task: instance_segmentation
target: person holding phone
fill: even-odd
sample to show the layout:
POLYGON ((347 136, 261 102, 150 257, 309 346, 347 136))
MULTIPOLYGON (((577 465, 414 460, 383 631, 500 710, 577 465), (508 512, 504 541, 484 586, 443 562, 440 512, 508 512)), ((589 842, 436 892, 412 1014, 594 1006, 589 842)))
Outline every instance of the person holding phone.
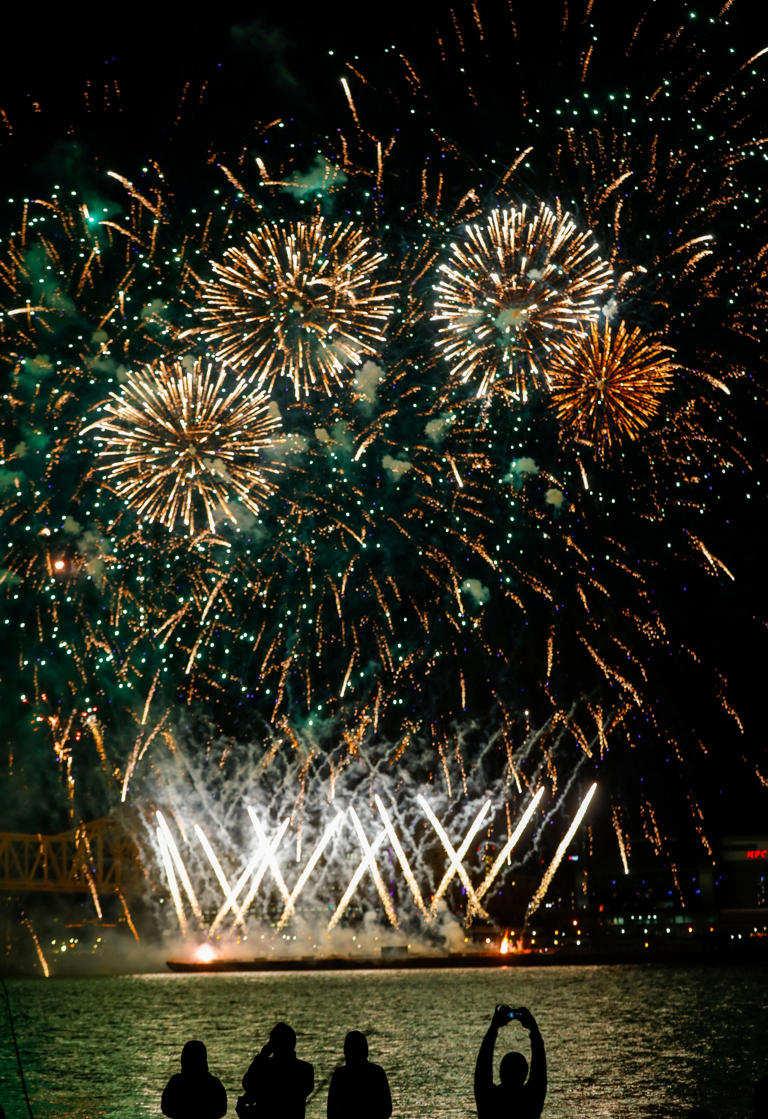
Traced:
POLYGON ((292 1027, 283 1022, 278 1022, 271 1031, 269 1040, 255 1056, 242 1081, 244 1094, 237 1099, 236 1113, 242 1119, 304 1119, 306 1102, 314 1087, 314 1070, 311 1063, 298 1059, 296 1055, 296 1034, 292 1027))
POLYGON ((541 1119, 547 1088, 546 1057, 544 1043, 533 1015, 526 1007, 514 1009, 506 1005, 497 1005, 490 1024, 481 1044, 475 1066, 474 1090, 478 1119, 541 1119), (499 1070, 500 1084, 494 1083, 494 1051, 498 1030, 513 1021, 517 1021, 529 1032, 531 1049, 530 1073, 526 1082, 528 1062, 521 1052, 507 1052, 502 1059, 499 1070))

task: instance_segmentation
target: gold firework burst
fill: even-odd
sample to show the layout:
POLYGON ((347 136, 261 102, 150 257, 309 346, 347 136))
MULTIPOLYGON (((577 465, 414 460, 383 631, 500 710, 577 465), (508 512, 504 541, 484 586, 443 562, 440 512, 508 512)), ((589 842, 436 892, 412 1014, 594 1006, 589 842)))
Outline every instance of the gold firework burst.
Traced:
POLYGON ((158 521, 172 529, 180 520, 194 536, 202 516, 212 532, 223 517, 237 523, 237 510, 230 502, 235 498, 254 514, 273 487, 269 476, 273 468, 262 455, 277 433, 279 421, 267 397, 244 378, 236 378, 231 371, 199 359, 189 363, 159 361, 130 372, 120 391, 112 394, 99 419, 84 430, 93 430, 99 446, 99 467, 125 502, 147 521, 158 521))
POLYGON ((670 387, 675 366, 670 348, 646 336, 638 328, 630 329, 621 321, 614 331, 608 323, 602 328, 593 322, 588 332, 567 337, 550 355, 547 365, 547 374, 550 382, 552 403, 561 421, 568 426, 572 434, 588 439, 600 448, 609 449, 613 442, 636 438, 658 412, 660 396, 670 387))
POLYGON ((221 262, 212 264, 217 280, 203 284, 202 335, 219 359, 254 374, 260 384, 271 388, 279 377, 291 380, 296 398, 318 387, 330 396, 346 369, 359 365, 366 356, 377 354, 393 307, 394 283, 378 282, 375 275, 385 256, 372 250, 370 239, 352 223, 326 225, 321 216, 312 220, 265 225, 246 235, 245 245, 227 250, 221 262))
POLYGON ((462 239, 451 244, 448 260, 440 266, 442 277, 435 287, 436 296, 432 319, 440 324, 437 345, 456 379, 476 386, 477 395, 484 395, 496 386, 507 387, 524 399, 529 391, 543 382, 539 370, 548 349, 598 315, 600 295, 612 284, 611 267, 598 256, 596 243, 590 231, 580 231, 569 214, 559 214, 543 204, 530 214, 526 207, 493 210, 483 225, 469 224, 462 239))

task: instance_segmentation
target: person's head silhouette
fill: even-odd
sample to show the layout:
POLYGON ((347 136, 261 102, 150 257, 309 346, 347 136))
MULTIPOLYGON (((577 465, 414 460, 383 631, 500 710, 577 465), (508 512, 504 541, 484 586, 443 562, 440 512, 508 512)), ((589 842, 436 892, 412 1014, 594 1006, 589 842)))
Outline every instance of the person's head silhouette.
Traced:
POLYGON ((296 1046, 296 1035, 294 1030, 290 1026, 283 1022, 278 1022, 273 1028, 270 1034, 270 1046, 275 1056, 282 1057, 294 1055, 296 1046))
POLYGON ((208 1072, 207 1050, 205 1044, 198 1040, 190 1040, 184 1045, 181 1056, 181 1066, 183 1075, 191 1077, 204 1077, 208 1072))
POLYGON ((525 1057, 517 1052, 508 1052, 501 1060, 499 1073, 502 1086, 509 1089, 516 1089, 524 1085, 528 1070, 528 1063, 525 1057))
POLYGON ((354 1030, 347 1033, 344 1043, 344 1053, 347 1064, 362 1064, 367 1060, 368 1054, 368 1044, 365 1036, 361 1031, 354 1030))

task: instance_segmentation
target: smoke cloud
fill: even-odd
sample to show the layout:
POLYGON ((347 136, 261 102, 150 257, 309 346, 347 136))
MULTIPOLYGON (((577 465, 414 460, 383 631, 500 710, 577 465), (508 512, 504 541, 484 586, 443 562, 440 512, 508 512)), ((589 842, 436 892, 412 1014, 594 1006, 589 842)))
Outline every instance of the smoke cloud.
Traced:
POLYGON ((388 454, 382 457, 382 467, 389 472, 392 478, 395 482, 399 482, 406 473, 412 469, 412 463, 408 461, 395 458, 388 454))
POLYGON ((302 198, 309 194, 326 192, 335 187, 343 185, 348 180, 345 172, 328 162, 322 155, 317 154, 308 172, 304 173, 295 172, 282 188, 284 192, 291 194, 296 198, 302 198))
POLYGON ((478 578, 466 578, 461 585, 461 591, 472 597, 478 606, 484 605, 489 601, 490 595, 489 589, 478 578))

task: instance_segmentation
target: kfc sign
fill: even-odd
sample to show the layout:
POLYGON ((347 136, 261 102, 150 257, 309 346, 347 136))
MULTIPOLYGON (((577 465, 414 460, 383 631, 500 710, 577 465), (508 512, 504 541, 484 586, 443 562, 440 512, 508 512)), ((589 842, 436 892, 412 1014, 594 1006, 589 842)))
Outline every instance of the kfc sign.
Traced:
POLYGON ((746 853, 747 859, 755 859, 768 860, 768 849, 748 849, 746 853))

